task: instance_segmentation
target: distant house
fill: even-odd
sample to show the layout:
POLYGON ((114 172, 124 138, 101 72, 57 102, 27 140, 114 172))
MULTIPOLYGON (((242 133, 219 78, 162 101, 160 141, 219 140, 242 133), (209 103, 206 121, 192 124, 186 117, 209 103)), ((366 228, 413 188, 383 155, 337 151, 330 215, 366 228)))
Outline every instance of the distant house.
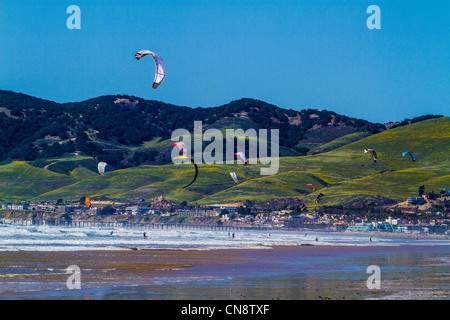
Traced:
POLYGON ((392 217, 389 217, 389 218, 385 220, 385 223, 396 225, 399 225, 403 223, 404 222, 400 219, 392 219, 392 217))
POLYGON ((3 210, 16 210, 18 211, 27 210, 29 209, 29 205, 27 204, 3 204, 2 207, 3 210))
POLYGON ((55 208, 55 212, 63 213, 67 212, 66 210, 66 206, 64 205, 56 205, 55 208))
POLYGON ((424 230, 422 226, 414 225, 400 225, 398 226, 398 230, 399 232, 410 233, 423 233, 424 231, 424 230))
POLYGON ((407 203, 411 205, 421 205, 425 203, 425 199, 421 197, 410 197, 407 199, 407 203))
POLYGON ((380 230, 373 224, 371 223, 355 223, 355 225, 352 225, 347 228, 347 231, 376 231, 380 230))
POLYGON ((148 213, 149 212, 149 208, 147 207, 134 206, 130 207, 127 207, 125 208, 125 212, 132 215, 144 215, 148 213))
MULTIPOLYGON (((230 213, 236 213, 237 209, 239 206, 226 205, 220 204, 210 204, 212 205, 202 206, 199 207, 212 207, 219 208, 218 212, 221 212, 221 210, 227 210, 229 214, 230 213)), ((245 207, 244 205, 243 207, 245 207)))
POLYGON ((148 212, 148 214, 161 215, 166 213, 166 211, 164 210, 158 210, 150 209, 148 212))
POLYGON ((177 209, 176 212, 177 215, 187 216, 198 217, 215 217, 220 215, 221 210, 216 208, 216 209, 211 210, 201 209, 177 209))
POLYGON ((219 208, 222 210, 227 210, 229 214, 230 213, 235 213, 236 211, 236 207, 228 206, 220 206, 219 208))
POLYGON ((98 209, 97 207, 89 207, 91 208, 87 209, 86 213, 89 214, 93 215, 97 215, 98 209))
POLYGON ((378 229, 391 232, 399 232, 398 226, 397 224, 385 223, 377 223, 376 225, 378 229))
POLYGON ((348 227, 348 225, 346 223, 342 222, 336 222, 334 223, 333 224, 332 229, 338 231, 345 231, 348 227))

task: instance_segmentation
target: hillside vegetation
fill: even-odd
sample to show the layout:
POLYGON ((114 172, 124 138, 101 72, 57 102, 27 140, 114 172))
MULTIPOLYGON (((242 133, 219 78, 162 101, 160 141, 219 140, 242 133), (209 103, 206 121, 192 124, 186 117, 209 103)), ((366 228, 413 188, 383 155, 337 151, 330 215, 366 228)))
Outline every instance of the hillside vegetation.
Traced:
POLYGON ((206 108, 190 108, 124 95, 114 95, 98 97, 84 101, 61 104, 10 91, 0 90, 0 160, 4 163, 12 161, 29 161, 49 159, 77 154, 87 156, 107 163, 117 169, 121 169, 150 164, 171 164, 171 146, 170 139, 173 131, 180 128, 193 132, 195 120, 201 122, 204 131, 210 129, 224 130, 228 128, 255 129, 280 129, 280 151, 283 156, 305 155, 312 149, 345 135, 358 132, 367 135, 386 130, 385 125, 373 123, 363 120, 340 115, 330 111, 309 109, 298 111, 280 108, 262 101, 244 98, 221 106, 206 108))
MULTIPOLYGON (((135 202, 140 198, 150 199, 161 195, 175 202, 201 203, 205 204, 238 202, 248 200, 259 202, 277 198, 302 198, 310 208, 318 205, 312 202, 320 192, 324 195, 319 205, 337 205, 354 201, 364 202, 374 198, 387 203, 404 201, 406 197, 417 196, 419 186, 424 185, 426 190, 438 192, 444 187, 450 187, 450 117, 441 117, 408 124, 364 137, 355 141, 354 137, 337 138, 336 144, 340 144, 347 139, 348 143, 325 153, 297 156, 281 157, 278 174, 267 176, 260 176, 261 163, 245 166, 238 160, 233 164, 199 164, 199 175, 197 181, 188 188, 181 188, 191 181, 194 175, 194 166, 190 164, 141 165, 128 168, 109 167, 103 176, 96 173, 96 160, 91 157, 76 155, 33 161, 14 161, 0 166, 0 197, 4 200, 37 201, 55 201, 59 199, 76 202, 82 197, 100 197, 135 202), (374 164, 370 155, 362 152, 368 148, 376 150, 379 160, 374 164), (412 151, 418 159, 414 162, 408 155, 402 158, 403 151, 412 151), (232 171, 236 172, 240 183, 235 183, 228 174, 232 171), (315 192, 310 188, 309 183, 314 184, 315 192)), ((156 147, 165 140, 156 139, 149 143, 156 147)))

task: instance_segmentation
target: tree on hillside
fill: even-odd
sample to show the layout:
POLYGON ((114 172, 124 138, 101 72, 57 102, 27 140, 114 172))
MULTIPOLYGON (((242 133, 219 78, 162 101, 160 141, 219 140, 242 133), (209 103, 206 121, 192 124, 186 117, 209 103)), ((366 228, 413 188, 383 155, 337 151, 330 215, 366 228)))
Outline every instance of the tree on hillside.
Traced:
POLYGON ((424 193, 425 187, 424 185, 421 185, 418 190, 418 196, 421 197, 422 197, 423 193, 424 193))
POLYGON ((100 215, 111 215, 115 213, 116 212, 116 208, 115 210, 111 205, 107 205, 99 211, 98 212, 97 214, 100 215))

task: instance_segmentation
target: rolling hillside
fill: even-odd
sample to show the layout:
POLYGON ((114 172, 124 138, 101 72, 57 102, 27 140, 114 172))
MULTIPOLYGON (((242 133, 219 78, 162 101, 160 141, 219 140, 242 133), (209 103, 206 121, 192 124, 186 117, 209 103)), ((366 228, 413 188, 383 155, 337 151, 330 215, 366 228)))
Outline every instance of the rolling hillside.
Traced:
POLYGON ((203 131, 210 129, 224 130, 229 128, 254 129, 280 129, 280 152, 282 156, 304 155, 323 144, 343 136, 356 133, 355 137, 360 138, 386 129, 385 125, 349 117, 325 110, 306 109, 299 111, 284 109, 259 100, 244 98, 221 106, 205 108, 192 108, 124 95, 102 96, 79 102, 58 103, 10 91, 0 90, 0 162, 44 160, 78 154, 106 162, 118 169, 130 168, 142 165, 157 165, 171 163, 170 153, 171 147, 170 139, 174 130, 181 128, 193 132, 195 121, 202 122, 203 131))
MULTIPOLYGON (((202 203, 226 203, 248 200, 258 202, 276 198, 302 198, 309 207, 314 207, 313 199, 320 193, 324 194, 320 205, 337 205, 354 201, 364 202, 376 198, 385 203, 404 201, 406 197, 417 196, 419 186, 425 185, 425 191, 441 191, 443 187, 450 187, 450 117, 443 117, 418 122, 387 130, 355 141, 350 136, 350 142, 328 152, 303 156, 281 157, 278 174, 270 176, 260 176, 260 164, 244 166, 238 161, 233 165, 229 164, 199 165, 199 175, 197 181, 185 190, 181 188, 192 180, 195 168, 190 164, 145 165, 129 168, 108 170, 103 177, 95 171, 96 160, 85 156, 74 156, 42 160, 32 164, 22 161, 16 161, 0 166, 0 197, 4 200, 39 201, 55 201, 59 199, 77 201, 84 196, 126 200, 134 203, 140 198, 150 199, 161 195, 175 202, 202 203), (362 152, 367 148, 375 149, 378 154, 379 161, 375 164, 369 155, 362 152), (402 158, 403 151, 412 151, 418 160, 413 162, 409 156, 402 158), (240 181, 236 184, 229 176, 230 171, 236 172, 240 181), (312 193, 308 184, 312 183, 316 188, 312 193)), ((159 140, 152 143, 158 145, 159 140)))

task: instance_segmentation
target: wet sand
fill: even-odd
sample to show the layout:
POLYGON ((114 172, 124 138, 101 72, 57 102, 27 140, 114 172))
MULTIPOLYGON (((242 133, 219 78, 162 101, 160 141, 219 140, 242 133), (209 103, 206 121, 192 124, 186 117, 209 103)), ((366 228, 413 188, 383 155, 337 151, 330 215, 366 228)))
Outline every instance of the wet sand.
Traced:
POLYGON ((290 300, 365 299, 448 299, 450 283, 450 248, 446 246, 421 247, 417 246, 383 247, 315 246, 281 246, 263 249, 207 250, 158 250, 154 249, 105 251, 45 252, 0 252, 0 299, 150 299, 154 300, 167 299, 204 299, 208 300, 223 299, 254 299, 261 300, 286 299, 290 300), (367 269, 369 265, 380 265, 382 286, 379 290, 368 289, 366 283, 368 276, 367 269), (66 282, 70 274, 66 274, 66 268, 76 264, 81 270, 81 289, 68 290, 66 282))

